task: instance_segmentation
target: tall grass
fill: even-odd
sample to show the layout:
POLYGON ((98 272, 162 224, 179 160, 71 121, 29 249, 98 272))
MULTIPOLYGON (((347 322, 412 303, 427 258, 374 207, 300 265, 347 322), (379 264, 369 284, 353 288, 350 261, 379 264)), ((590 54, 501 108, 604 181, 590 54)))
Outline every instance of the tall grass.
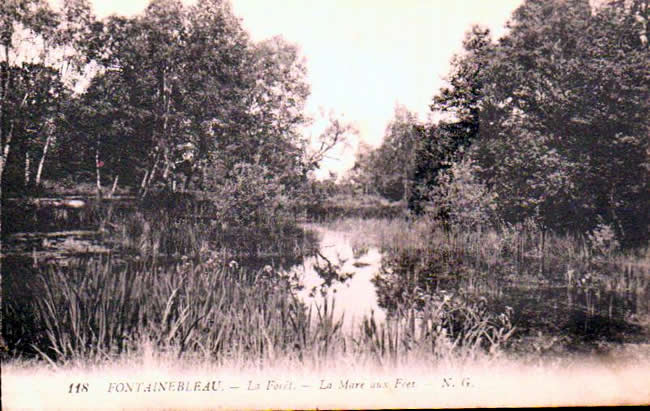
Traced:
POLYGON ((533 224, 505 225, 497 228, 468 230, 438 225, 435 221, 420 220, 347 219, 328 223, 331 229, 346 231, 355 248, 376 247, 383 251, 382 265, 374 280, 380 305, 393 314, 411 302, 418 309, 424 307, 428 298, 441 295, 462 296, 469 302, 486 297, 493 312, 513 308, 511 317, 518 329, 510 340, 513 352, 539 355, 564 356, 573 351, 610 350, 613 341, 640 341, 650 330, 650 317, 648 285, 650 278, 650 257, 647 249, 625 251, 594 240, 594 236, 562 235, 544 231, 533 224))
POLYGON ((313 253, 317 238, 299 227, 293 219, 279 217, 251 225, 234 225, 228 221, 218 218, 218 211, 212 203, 191 197, 170 200, 162 204, 153 200, 137 211, 128 210, 114 217, 111 226, 110 240, 115 242, 118 248, 124 249, 128 253, 155 257, 160 255, 180 257, 184 255, 193 258, 200 259, 207 250, 216 250, 233 258, 282 257, 290 256, 294 259, 313 253))
POLYGON ((197 265, 188 261, 169 267, 148 263, 115 266, 110 260, 100 261, 88 261, 72 267, 52 267, 39 275, 40 294, 35 301, 36 320, 42 324, 48 343, 47 347, 36 347, 44 358, 60 361, 79 359, 103 360, 124 354, 139 353, 146 344, 151 344, 162 352, 169 352, 178 357, 200 354, 217 362, 225 358, 237 358, 245 361, 272 360, 278 352, 292 352, 299 336, 298 331, 305 328, 306 316, 300 303, 291 297, 288 282, 274 281, 264 273, 251 274, 239 268, 224 266, 212 259, 197 265))
POLYGON ((375 247, 383 251, 406 249, 423 249, 428 247, 431 234, 431 225, 424 219, 414 219, 408 220, 404 218, 369 218, 353 217, 332 220, 323 223, 328 229, 345 232, 349 235, 354 248, 361 248, 375 247))
POLYGON ((481 279, 554 283, 569 287, 584 287, 602 285, 607 289, 618 291, 646 291, 650 275, 650 248, 624 251, 609 249, 593 242, 588 236, 562 235, 544 231, 534 225, 527 224, 509 225, 482 230, 445 229, 434 221, 423 219, 379 219, 346 218, 325 223, 329 229, 347 232, 355 248, 376 247, 393 257, 416 260, 422 268, 430 267, 441 261, 447 268, 439 267, 435 270, 440 274, 442 270, 457 277, 477 281, 481 279))
MULTIPOLYGON (((192 209, 174 213, 152 211, 115 213, 107 226, 113 242, 134 259, 112 254, 103 258, 71 260, 67 263, 35 267, 36 276, 19 285, 24 291, 2 308, 11 330, 15 356, 34 354, 56 366, 67 363, 92 363, 113 362, 124 358, 141 360, 152 355, 184 362, 255 368, 284 364, 318 370, 340 361, 352 366, 395 367, 415 362, 437 364, 500 357, 518 337, 512 308, 490 305, 484 296, 500 296, 511 284, 529 285, 532 293, 542 284, 594 290, 592 305, 603 304, 595 290, 637 294, 642 300, 647 294, 649 252, 625 253, 596 245, 592 239, 544 233, 535 226, 506 226, 490 230, 445 230, 428 220, 352 218, 327 222, 328 228, 347 232, 357 253, 374 246, 386 253, 376 281, 381 306, 387 307, 387 321, 377 322, 373 316, 364 318, 355 328, 342 327, 344 319, 334 316, 334 300, 325 299, 321 305, 306 307, 294 293, 299 285, 282 270, 282 264, 241 265, 244 255, 306 255, 309 234, 300 234, 289 224, 237 230, 245 234, 235 240, 227 227, 194 218, 205 216, 206 210, 192 209)), ((647 307, 630 320, 647 326, 647 307)))
POLYGON ((292 293, 297 285, 291 278, 270 268, 257 271, 246 270, 234 264, 226 265, 216 257, 197 264, 189 260, 167 267, 148 262, 117 265, 110 258, 100 261, 86 261, 66 267, 53 267, 40 273, 34 287, 30 304, 35 324, 32 329, 41 331, 27 336, 38 356, 56 366, 62 364, 98 364, 154 355, 179 361, 217 366, 237 364, 240 368, 258 368, 284 364, 318 370, 338 361, 376 367, 387 367, 407 363, 415 358, 432 363, 496 355, 513 331, 506 312, 497 318, 479 306, 464 300, 430 302, 418 311, 406 306, 386 323, 378 323, 372 318, 366 318, 351 333, 342 327, 343 319, 334 316, 335 301, 326 299, 319 305, 308 308, 292 293))
POLYGON ((385 218, 383 219, 397 218, 405 215, 405 202, 391 202, 382 197, 373 195, 355 196, 342 194, 338 194, 312 203, 305 207, 305 214, 313 221, 325 222, 343 218, 385 218))

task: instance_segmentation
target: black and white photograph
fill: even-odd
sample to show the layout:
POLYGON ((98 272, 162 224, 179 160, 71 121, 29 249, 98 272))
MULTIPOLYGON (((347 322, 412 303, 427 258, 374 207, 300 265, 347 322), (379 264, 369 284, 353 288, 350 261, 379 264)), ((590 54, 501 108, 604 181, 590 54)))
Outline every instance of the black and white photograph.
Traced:
POLYGON ((336 409, 540 407, 650 404, 650 26, 649 0, 5 0, 0 2, 0 314, 1 408, 9 409, 336 409))

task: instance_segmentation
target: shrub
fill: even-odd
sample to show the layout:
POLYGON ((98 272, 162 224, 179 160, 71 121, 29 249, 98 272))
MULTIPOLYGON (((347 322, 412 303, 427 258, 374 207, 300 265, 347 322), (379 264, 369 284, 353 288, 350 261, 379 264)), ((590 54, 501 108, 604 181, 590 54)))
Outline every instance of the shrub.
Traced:
POLYGON ((492 222, 496 196, 488 190, 486 186, 479 180, 477 176, 481 168, 470 159, 465 159, 459 162, 452 163, 450 168, 441 174, 438 178, 438 184, 432 189, 431 202, 425 211, 451 224, 465 229, 474 230, 492 222))
POLYGON ((620 248, 620 244, 617 239, 614 229, 609 224, 600 223, 589 233, 587 235, 587 239, 591 247, 592 253, 597 256, 602 256, 611 257, 620 248))

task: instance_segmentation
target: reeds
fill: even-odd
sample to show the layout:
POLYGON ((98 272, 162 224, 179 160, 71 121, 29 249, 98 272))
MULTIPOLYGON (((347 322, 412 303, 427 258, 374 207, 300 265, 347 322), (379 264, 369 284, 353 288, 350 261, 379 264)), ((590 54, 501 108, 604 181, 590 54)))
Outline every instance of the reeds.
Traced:
POLYGON ((326 299, 321 305, 308 308, 294 296, 292 280, 270 270, 250 271, 234 265, 230 266, 215 258, 197 264, 189 260, 170 266, 157 265, 154 261, 120 264, 107 259, 93 261, 87 260, 65 267, 53 267, 40 273, 30 302, 34 315, 34 329, 41 331, 31 335, 33 351, 52 364, 99 364, 125 358, 142 360, 152 355, 214 365, 237 364, 243 368, 265 367, 280 363, 319 369, 338 359, 378 366, 389 366, 427 353, 433 362, 458 352, 466 357, 469 350, 491 355, 510 336, 495 332, 492 316, 470 304, 443 302, 437 305, 432 303, 419 311, 405 308, 388 322, 379 324, 372 317, 364 319, 357 331, 345 331, 342 326, 344 319, 335 317, 335 301, 326 299), (455 315, 466 316, 466 320, 453 319, 455 315))
MULTIPOLYGON (((357 255, 375 246, 385 253, 381 272, 377 279, 380 303, 388 312, 388 320, 380 322, 370 315, 354 328, 343 327, 344 317, 334 316, 334 300, 325 299, 320 306, 307 307, 296 297, 294 280, 283 274, 280 265, 259 267, 230 262, 254 255, 307 255, 308 235, 287 224, 274 227, 242 229, 247 234, 235 242, 225 228, 164 212, 157 214, 116 212, 109 227, 113 241, 130 259, 118 254, 39 267, 36 277, 24 282, 25 293, 4 305, 2 314, 13 316, 8 323, 26 328, 10 332, 13 339, 50 364, 112 362, 125 358, 129 361, 144 361, 152 356, 192 363, 256 368, 287 364, 317 371, 339 361, 359 366, 392 367, 416 362, 436 364, 500 357, 517 336, 511 308, 498 311, 484 297, 500 296, 510 284, 529 285, 533 291, 540 284, 556 284, 569 289, 593 290, 587 303, 594 312, 608 300, 596 290, 633 294, 641 303, 647 295, 649 253, 596 252, 587 239, 546 233, 544 239, 538 227, 521 225, 481 231, 446 230, 427 220, 352 218, 328 223, 330 228, 348 232, 357 255)), ((647 309, 630 319, 640 324, 648 324, 647 309)), ((201 210, 185 211, 195 217, 201 210)), ((327 264, 328 273, 338 268, 327 264)), ((18 350, 18 354, 30 354, 29 350, 18 350)))
POLYGON ((492 283, 521 282, 543 282, 570 287, 582 287, 598 284, 621 291, 646 290, 650 272, 650 248, 638 250, 616 251, 609 250, 605 253, 591 242, 589 236, 548 233, 531 223, 514 225, 505 224, 500 227, 475 230, 445 229, 434 221, 423 218, 411 220, 401 219, 347 218, 325 223, 330 229, 347 232, 355 249, 377 247, 391 259, 401 254, 403 258, 416 258, 422 267, 434 265, 442 260, 448 267, 434 269, 441 275, 454 275, 475 282, 489 279, 492 283))

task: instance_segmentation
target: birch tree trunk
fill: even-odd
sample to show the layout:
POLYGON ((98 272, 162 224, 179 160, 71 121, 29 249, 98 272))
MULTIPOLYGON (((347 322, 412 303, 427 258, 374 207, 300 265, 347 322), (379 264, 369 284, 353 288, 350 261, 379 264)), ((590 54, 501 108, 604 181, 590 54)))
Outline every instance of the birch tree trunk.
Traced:
POLYGON ((28 187, 30 183, 31 173, 31 159, 28 150, 25 154, 25 159, 24 180, 24 184, 26 188, 28 187))
POLYGON ((95 154, 96 177, 96 181, 97 197, 101 197, 102 192, 101 191, 101 180, 100 165, 99 154, 99 150, 97 147, 95 154))
POLYGON ((40 185, 41 178, 45 160, 50 145, 52 140, 53 139, 52 134, 48 133, 48 134, 41 158, 37 169, 37 173, 35 179, 35 185, 38 186, 40 185))
MULTIPOLYGON (((1 149, 0 154, 0 255, 3 251, 2 236, 2 207, 3 201, 2 183, 4 170, 8 154, 9 154, 12 135, 12 128, 5 137, 4 130, 5 119, 3 115, 6 100, 8 93, 10 75, 9 54, 9 44, 4 44, 5 58, 4 66, 0 76, 0 138, 1 149), (6 69, 6 75, 1 75, 4 74, 6 69)), ((2 258, 0 258, 0 308, 4 302, 2 288, 2 258)), ((0 349, 4 349, 6 346, 2 332, 0 332, 0 349)), ((4 330, 2 322, 2 315, 0 315, 0 330, 4 330)))
POLYGON ((115 177, 111 190, 109 196, 111 199, 114 195, 118 184, 119 177, 119 174, 118 173, 115 177))

